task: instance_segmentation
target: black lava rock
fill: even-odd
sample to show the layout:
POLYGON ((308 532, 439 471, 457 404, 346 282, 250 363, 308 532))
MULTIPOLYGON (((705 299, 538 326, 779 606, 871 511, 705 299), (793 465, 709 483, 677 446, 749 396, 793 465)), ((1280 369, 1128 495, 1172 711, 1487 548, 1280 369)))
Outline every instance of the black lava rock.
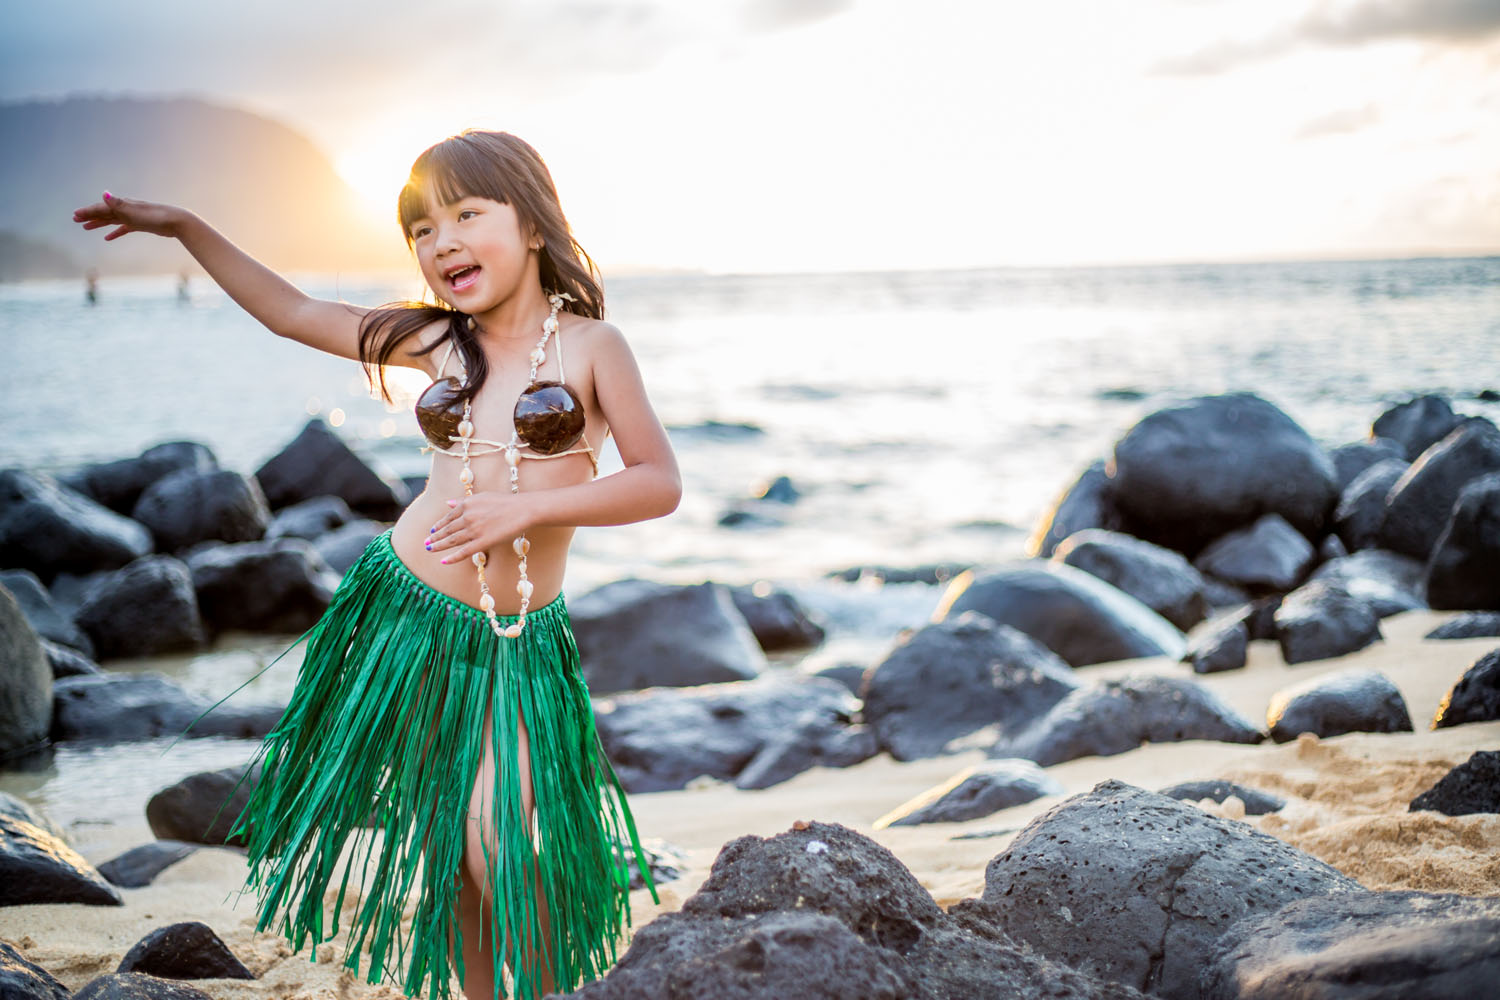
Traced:
POLYGON ((1459 614, 1426 634, 1425 639, 1445 640, 1481 637, 1500 637, 1500 611, 1482 611, 1459 614))
POLYGON ((300 633, 311 627, 328 607, 339 580, 308 541, 298 538, 285 538, 280 540, 215 546, 192 553, 187 560, 201 615, 214 630, 232 629, 300 633))
POLYGON ((1435 609, 1500 609, 1500 509, 1500 475, 1491 474, 1474 480, 1463 488, 1447 523, 1433 548, 1425 573, 1425 588, 1428 603, 1435 609))
POLYGON ((1175 627, 1139 601, 1091 575, 1067 566, 1023 563, 980 575, 965 574, 954 580, 941 600, 937 621, 973 610, 1030 635, 1074 667, 1095 663, 1152 656, 1180 657, 1184 648, 1183 636, 1175 627))
POLYGON ((178 981, 168 980, 140 973, 113 973, 93 979, 73 996, 73 1000, 216 1000, 211 995, 197 988, 178 981))
POLYGON ((754 636, 764 651, 771 652, 815 646, 822 642, 825 635, 824 629, 813 620, 799 602, 789 592, 760 585, 731 588, 731 596, 736 607, 745 618, 754 636))
POLYGON ((134 972, 174 979, 251 979, 255 978, 208 925, 197 921, 185 921, 155 929, 137 942, 125 955, 116 971, 120 973, 134 972))
POLYGON ((27 570, 0 570, 0 586, 9 592, 16 601, 22 613, 40 638, 72 648, 90 657, 94 654, 92 643, 73 621, 71 613, 57 607, 36 575, 27 570))
POLYGON ((144 490, 168 474, 184 470, 202 473, 212 472, 219 466, 210 448, 194 442, 178 441, 159 444, 147 449, 137 457, 117 460, 86 466, 64 480, 68 486, 86 495, 115 512, 128 515, 134 508, 144 490))
POLYGON ((28 822, 0 813, 0 907, 21 905, 67 903, 114 906, 123 905, 122 897, 86 860, 63 841, 48 831, 28 822))
POLYGON ((1179 783, 1161 790, 1160 794, 1176 799, 1189 802, 1197 802, 1208 799, 1221 804, 1232 795, 1244 802, 1246 815, 1262 815, 1278 811, 1286 805, 1285 799, 1270 793, 1222 780, 1201 780, 1179 783))
POLYGON ((873 829, 941 822, 961 822, 990 815, 1000 810, 1029 802, 1046 795, 1065 794, 1065 787, 1030 760, 1014 759, 998 759, 980 763, 961 771, 948 781, 917 796, 874 822, 873 829))
POLYGON ((53 684, 53 739, 110 742, 150 739, 165 735, 224 736, 239 738, 263 738, 275 725, 284 711, 284 705, 238 706, 222 705, 198 719, 212 703, 186 691, 169 679, 157 673, 104 673, 97 675, 84 675, 59 679, 53 684))
POLYGON ((1234 924, 1215 945, 1202 973, 1202 1000, 1453 1000, 1493 996, 1500 977, 1500 898, 1385 890, 1368 893, 1342 893, 1292 901, 1278 911, 1248 917, 1234 924))
POLYGON ((1054 503, 1052 508, 1039 522, 1027 544, 1027 555, 1050 558, 1059 544, 1070 535, 1089 529, 1113 530, 1119 528, 1121 519, 1113 501, 1111 481, 1106 471, 1106 463, 1103 459, 1093 462, 1054 503))
POLYGON ((570 603, 570 615, 583 669, 591 692, 601 694, 659 686, 686 686, 748 679, 757 676, 765 667, 765 656, 741 613, 737 610, 727 587, 713 583, 682 587, 641 580, 622 580, 601 587, 570 603))
POLYGON ((1409 610, 1426 608, 1423 579, 1424 567, 1420 561, 1389 551, 1378 549, 1365 549, 1353 554, 1328 561, 1315 570, 1309 579, 1327 581, 1367 604, 1379 619, 1409 610))
POLYGON ((313 541, 355 519, 355 516, 343 499, 335 496, 317 496, 284 508, 278 512, 268 525, 264 537, 269 540, 285 537, 293 537, 313 541))
POLYGON ((207 644, 207 634, 201 618, 190 572, 184 563, 168 555, 145 556, 89 588, 75 620, 90 637, 100 658, 143 656, 197 649, 207 644))
POLYGON ((1477 751, 1468 760, 1452 769, 1431 788, 1413 799, 1409 807, 1410 811, 1429 810, 1452 816, 1468 815, 1482 813, 1500 813, 1500 751, 1477 751))
POLYGON ((350 522, 320 537, 313 544, 320 558, 336 573, 341 575, 349 569, 375 538, 386 530, 386 526, 379 522, 367 519, 359 519, 350 522))
POLYGON ((1391 490, 1410 468, 1410 463, 1398 460, 1386 460, 1377 463, 1364 471, 1343 490, 1334 514, 1334 528, 1348 549, 1355 551, 1379 546, 1386 514, 1386 499, 1391 490))
POLYGON ((1323 448, 1277 406, 1248 393, 1203 397, 1146 416, 1116 444, 1111 472, 1113 494, 1128 533, 1192 555, 1213 540, 1270 513, 1278 513, 1306 537, 1321 537, 1338 496, 1334 467, 1323 448))
POLYGON ((921 629, 895 648, 868 673, 863 693, 863 715, 882 747, 898 760, 913 760, 944 753, 954 741, 983 730, 1016 731, 1043 714, 1079 685, 1070 667, 1049 650, 1017 629, 997 625, 985 615, 970 612, 921 629))
POLYGON ((1320 677, 1283 689, 1272 696, 1267 710, 1267 722, 1272 739, 1279 743, 1294 740, 1300 733, 1309 732, 1321 737, 1329 737, 1351 732, 1410 732, 1413 728, 1405 702, 1396 686, 1380 672, 1361 668, 1351 668, 1320 677))
POLYGON ((1432 445, 1446 437, 1460 422, 1447 400, 1434 394, 1415 398, 1386 411, 1374 421, 1371 432, 1373 437, 1391 440, 1401 444, 1407 461, 1413 461, 1432 445))
POLYGON ((825 679, 792 680, 781 676, 768 676, 759 680, 630 693, 595 701, 596 721, 600 739, 623 785, 631 793, 679 789, 698 776, 735 781, 738 787, 765 787, 816 765, 845 767, 873 756, 879 747, 867 726, 853 724, 859 703, 843 686, 825 679))
POLYGON ((41 747, 47 741, 52 721, 53 674, 38 638, 8 590, 0 586, 0 757, 41 747))
POLYGON ((0 996, 10 1000, 70 1000, 71 992, 44 968, 28 960, 21 952, 0 940, 0 996))
POLYGON ((212 772, 195 773, 153 795, 146 805, 146 819, 157 838, 196 844, 246 846, 242 837, 227 838, 247 804, 251 792, 260 779, 260 768, 258 764, 247 774, 245 767, 231 767, 212 772))
POLYGON ((133 518, 150 529, 160 551, 180 552, 203 541, 247 542, 261 539, 270 520, 270 511, 258 485, 254 480, 229 470, 205 472, 182 470, 163 477, 144 491, 132 513, 133 518))
POLYGON ((1479 477, 1500 471, 1500 433, 1490 425, 1476 422, 1464 424, 1422 454, 1390 490, 1386 503, 1386 514, 1381 530, 1381 546, 1425 561, 1453 514, 1454 506, 1465 486, 1479 477))
POLYGON ((1288 591, 1299 583, 1315 560, 1316 553, 1307 539, 1280 515, 1270 514, 1260 518, 1248 527, 1235 530, 1214 541, 1196 557, 1194 564, 1201 572, 1253 590, 1288 591))
POLYGON ((1088 529, 1069 536, 1053 553, 1052 560, 1087 572, 1135 598, 1184 632, 1204 619, 1208 610, 1203 576, 1181 554, 1124 534, 1097 529, 1088 529))
POLYGON ((1191 680, 1140 674, 1077 689, 1016 736, 998 740, 988 752, 993 757, 1017 757, 1031 759, 1044 767, 1089 755, 1108 756, 1136 749, 1144 742, 1171 742, 1200 739, 1237 743, 1259 743, 1265 734, 1201 685, 1191 680))
POLYGON ((97 870, 111 883, 119 887, 138 888, 149 885, 160 872, 198 850, 199 845, 172 840, 157 840, 128 850, 110 860, 99 865, 97 870))
POLYGON ((1340 446, 1331 450, 1330 458, 1333 463, 1338 487, 1341 493, 1360 475, 1369 468, 1381 462, 1394 459, 1405 465, 1408 461, 1403 444, 1389 438, 1375 437, 1370 439, 1340 446))
POLYGON ((46 583, 62 572, 82 573, 119 567, 152 551, 152 538, 146 528, 63 486, 47 476, 14 469, 0 471, 0 567, 30 569, 46 583))
POLYGON ((983 914, 1018 941, 1083 972, 1145 990, 1164 1000, 1197 1000, 1199 972, 1222 934, 1239 918, 1273 912, 1291 900, 1311 895, 1364 892, 1358 883, 1320 861, 1241 822, 1223 819, 1183 802, 1112 780, 1064 801, 1030 823, 986 869, 983 914))
POLYGON ((1191 664, 1195 673, 1202 674, 1219 672, 1243 668, 1246 664, 1249 638, 1249 630, 1244 618, 1236 616, 1226 616, 1208 624, 1196 634, 1190 637, 1184 659, 1191 664))
POLYGON ((387 521, 394 520, 411 499, 405 484, 396 477, 375 469, 346 445, 323 420, 315 418, 309 421, 300 434, 279 453, 258 470, 255 475, 271 508, 277 510, 318 496, 335 495, 344 500, 351 509, 372 518, 387 521))
POLYGON ((1285 597, 1274 614, 1276 636, 1286 663, 1293 664, 1339 656, 1362 649, 1381 638, 1378 620, 1370 606, 1329 581, 1315 581, 1304 585, 1285 597))
POLYGON ((96 663, 73 648, 42 640, 41 645, 44 655, 51 668, 53 679, 89 674, 99 674, 102 670, 96 663))

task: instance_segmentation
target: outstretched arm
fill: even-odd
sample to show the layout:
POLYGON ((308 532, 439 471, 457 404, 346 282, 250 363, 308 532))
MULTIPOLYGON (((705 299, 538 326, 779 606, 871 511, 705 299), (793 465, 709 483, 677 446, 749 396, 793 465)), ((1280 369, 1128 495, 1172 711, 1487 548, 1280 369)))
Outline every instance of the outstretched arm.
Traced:
POLYGON ((637 364, 622 334, 612 326, 604 323, 598 332, 600 341, 593 362, 595 392, 626 468, 589 483, 516 494, 489 490, 451 503, 453 509, 435 524, 430 551, 442 553, 444 563, 454 563, 508 541, 534 526, 619 525, 661 517, 675 510, 681 497, 681 478, 670 442, 647 397, 637 364))
MULTIPOLYGON (((104 238, 107 242, 136 231, 179 240, 216 283, 242 308, 274 333, 328 353, 358 360, 358 324, 369 308, 310 297, 246 253, 192 212, 174 206, 118 197, 106 192, 103 200, 76 210, 73 217, 86 230, 115 226, 104 238)), ((420 367, 409 355, 399 352, 391 358, 394 363, 420 367)), ((413 347, 421 346, 413 341, 406 342, 413 347)))

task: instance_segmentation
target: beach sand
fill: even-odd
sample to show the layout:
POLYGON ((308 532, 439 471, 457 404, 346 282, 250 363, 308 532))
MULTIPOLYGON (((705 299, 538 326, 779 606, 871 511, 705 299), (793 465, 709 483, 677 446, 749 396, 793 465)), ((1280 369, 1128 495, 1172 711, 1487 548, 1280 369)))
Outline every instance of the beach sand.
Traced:
MULTIPOLYGON (((1075 760, 1049 768, 1072 796, 1112 777, 1152 790, 1189 779, 1224 778, 1287 797, 1285 810, 1245 821, 1332 864, 1372 889, 1411 889, 1479 894, 1500 894, 1500 815, 1451 817, 1407 811, 1408 801, 1478 749, 1500 749, 1500 721, 1435 731, 1427 728, 1440 698, 1477 657, 1500 644, 1500 638, 1425 642, 1421 637, 1449 614, 1410 612, 1382 622, 1385 640, 1347 657, 1287 667, 1273 642, 1252 643, 1247 669, 1198 678, 1229 704, 1261 723, 1270 694, 1293 682, 1353 666, 1379 669, 1401 688, 1417 732, 1356 735, 1255 746, 1201 742, 1148 745, 1119 756, 1075 760)), ((700 885, 723 844, 742 834, 774 835, 798 820, 837 821, 872 837, 892 850, 944 907, 982 891, 985 866, 1028 821, 1060 800, 1052 796, 971 822, 870 830, 875 819, 983 757, 974 752, 902 764, 883 754, 850 769, 815 769, 768 790, 744 792, 722 783, 702 782, 685 791, 631 796, 643 837, 664 839, 687 856, 683 879, 662 885, 659 907, 643 890, 632 895, 635 926, 678 906, 700 885)), ((207 922, 258 978, 254 981, 202 980, 195 983, 216 997, 321 1000, 402 997, 398 987, 369 985, 339 965, 343 936, 318 946, 316 965, 273 934, 254 932, 254 897, 234 898, 247 870, 238 851, 201 849, 142 889, 121 889, 125 906, 42 905, 0 908, 0 936, 73 990, 114 969, 133 943, 158 926, 189 919, 207 922)), ((152 837, 142 815, 137 825, 125 823, 82 851, 95 864, 152 837)), ((1191 677, 1188 667, 1163 660, 1141 660, 1079 669, 1085 681, 1143 670, 1191 677)), ((1204 807, 1238 819, 1242 812, 1232 800, 1204 807)))

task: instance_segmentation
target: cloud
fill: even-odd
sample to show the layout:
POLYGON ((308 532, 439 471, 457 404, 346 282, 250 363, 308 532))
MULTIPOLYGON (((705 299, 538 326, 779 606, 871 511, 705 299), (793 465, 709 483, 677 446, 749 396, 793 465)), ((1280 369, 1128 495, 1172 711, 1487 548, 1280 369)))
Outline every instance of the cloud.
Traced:
POLYGON ((1359 0, 1351 4, 1324 3, 1295 21, 1278 26, 1260 36, 1246 39, 1223 39, 1190 53, 1161 60, 1153 69, 1160 75, 1212 75, 1310 46, 1353 47, 1389 39, 1413 39, 1450 44, 1476 44, 1500 35, 1500 0, 1359 0))
POLYGON ((853 6, 853 0, 748 0, 742 11, 742 19, 745 26, 753 31, 771 31, 797 27, 824 20, 844 12, 853 6))
POLYGON ((1293 134, 1295 141, 1356 132, 1380 121, 1380 113, 1374 104, 1367 104, 1363 107, 1343 109, 1312 118, 1304 122, 1293 134))

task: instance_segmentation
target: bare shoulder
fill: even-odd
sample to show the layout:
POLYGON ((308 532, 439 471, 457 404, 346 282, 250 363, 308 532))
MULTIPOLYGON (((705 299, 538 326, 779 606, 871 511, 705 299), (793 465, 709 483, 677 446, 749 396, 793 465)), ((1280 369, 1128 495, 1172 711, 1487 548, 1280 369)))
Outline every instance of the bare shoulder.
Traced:
POLYGON ((585 317, 574 316, 563 328, 568 339, 567 350, 587 359, 591 366, 610 365, 630 356, 630 349, 622 332, 613 324, 607 321, 585 317))

